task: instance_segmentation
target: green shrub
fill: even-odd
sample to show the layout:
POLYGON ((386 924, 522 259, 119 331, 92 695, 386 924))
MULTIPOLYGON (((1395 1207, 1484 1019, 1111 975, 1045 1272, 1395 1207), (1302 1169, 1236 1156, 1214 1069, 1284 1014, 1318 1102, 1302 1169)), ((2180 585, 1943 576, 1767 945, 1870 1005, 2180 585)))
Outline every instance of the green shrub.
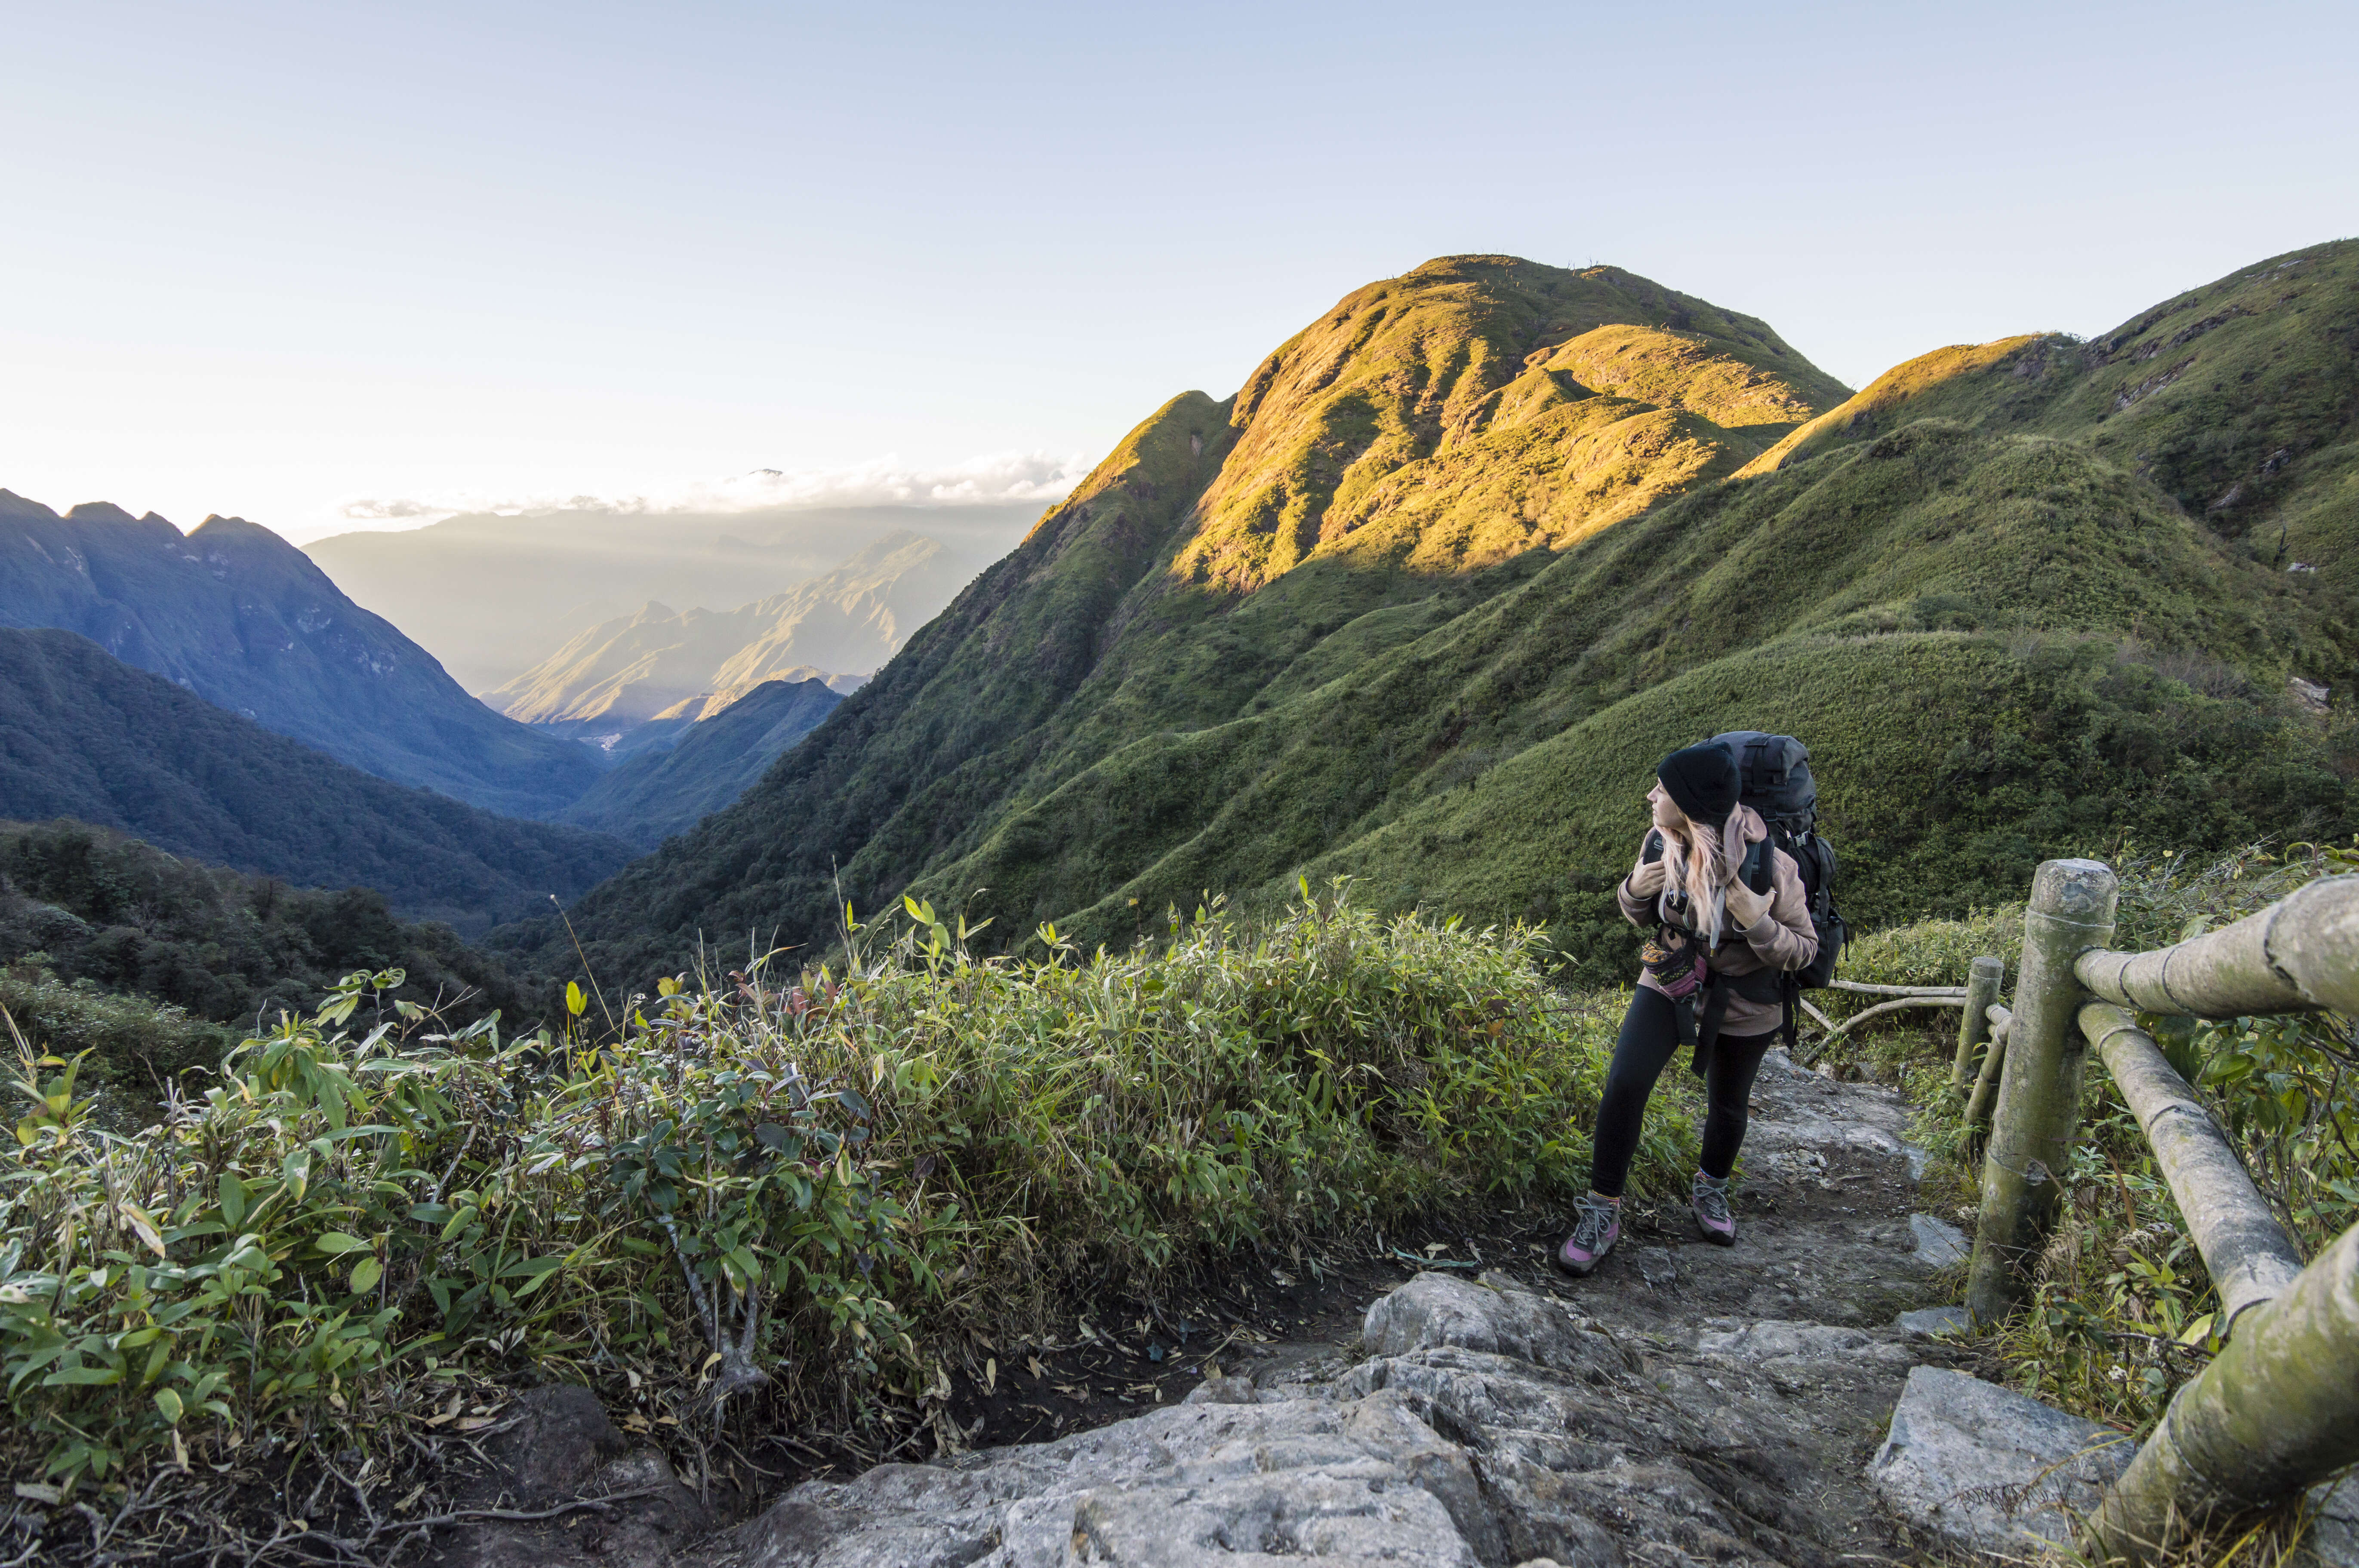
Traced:
POLYGON ((2022 909, 2018 904, 1991 909, 1975 909, 1961 919, 1929 919, 1868 933, 1845 946, 1841 964, 1842 978, 1871 983, 1914 986, 1964 985, 1973 957, 1989 955, 2003 958, 2010 984, 2021 953, 2022 909))
MULTIPOLYGON (((1012 1344, 1088 1290, 1149 1300, 1231 1255, 1367 1224, 1395 1224, 1490 1193, 1569 1197, 1585 1185, 1588 1136, 1619 999, 1562 1000, 1541 981, 1532 934, 1381 918, 1338 893, 1249 930, 1214 905, 1173 925, 1160 946, 1081 957, 1053 929, 1040 933, 1047 960, 979 959, 922 904, 897 937, 852 928, 848 972, 774 979, 761 962, 721 983, 632 999, 603 1044, 580 1033, 593 1000, 574 989, 569 1035, 501 1044, 490 1020, 451 1034, 412 1002, 356 1040, 345 1026, 401 975, 350 976, 321 1013, 239 1045, 205 1097, 136 1140, 94 1126, 70 1063, 27 1060, 16 1150, 0 1159, 0 1362, 21 1457, 60 1477, 105 1476, 147 1450, 216 1448, 342 1423, 356 1443, 396 1383, 518 1373, 653 1383, 679 1408, 730 1414, 739 1394, 839 1423, 920 1408, 948 1387, 941 1368, 977 1336, 1012 1344)), ((1684 1117, 1666 1107, 1644 1150, 1640 1175, 1667 1181, 1689 1150, 1684 1117)))
POLYGON ((90 1076, 121 1087, 125 1093, 150 1098, 181 1070, 215 1065, 237 1037, 232 1031, 191 1016, 176 1005, 104 992, 88 979, 62 980, 49 965, 47 954, 34 952, 0 966, 0 1005, 25 1043, 52 1055, 95 1057, 100 1072, 90 1076))

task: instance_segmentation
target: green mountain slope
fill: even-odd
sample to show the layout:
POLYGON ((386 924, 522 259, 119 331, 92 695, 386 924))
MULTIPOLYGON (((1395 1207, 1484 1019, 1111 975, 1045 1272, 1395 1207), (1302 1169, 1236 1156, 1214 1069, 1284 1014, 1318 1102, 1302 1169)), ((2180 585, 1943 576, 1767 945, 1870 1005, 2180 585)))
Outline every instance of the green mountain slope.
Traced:
POLYGON ((571 898, 628 859, 629 846, 603 834, 498 816, 424 789, 406 788, 366 774, 212 705, 68 632, 0 630, 0 820, 38 821, 64 817, 125 832, 172 852, 306 887, 373 887, 398 913, 470 931, 545 906, 549 893, 571 898))
POLYGON ((612 834, 649 849, 731 804, 756 782, 772 762, 821 722, 843 699, 821 679, 768 680, 712 716, 689 726, 675 746, 640 752, 608 773, 566 812, 564 819, 577 826, 612 834))
POLYGON ((1793 434, 1754 466, 1762 470, 1874 438, 1911 419, 1944 416, 1989 429, 2066 437, 2149 481, 2218 534, 2275 568, 2306 568, 2346 589, 2359 589, 2359 242, 2342 241, 2269 259, 2158 305, 2087 343, 2050 333, 1939 351, 1897 368, 1849 402, 1793 434))
POLYGON ((2038 856, 2130 830, 2183 844, 2351 821, 2343 731, 2286 697, 2292 675, 2340 687, 2354 667, 2354 638, 2332 585, 2269 567, 2093 443, 1951 417, 1888 424, 1848 440, 1774 451, 1843 396, 1765 329, 1690 300, 1674 335, 1665 291, 1626 276, 1460 257, 1358 293, 1274 357, 1231 405, 1179 398, 740 803, 584 899, 578 915, 597 962, 619 970, 673 960, 695 928, 777 927, 780 941, 826 942, 834 881, 864 911, 906 889, 997 921, 1002 939, 1021 940, 1044 918, 1089 940, 1125 940, 1206 888, 1266 898, 1300 871, 1354 873, 1383 903, 1554 919, 1579 959, 1617 962, 1624 938, 1606 893, 1644 826, 1644 786, 1659 754, 1714 729, 1764 723, 1801 732, 1819 753, 1829 830, 1852 861, 1845 903, 1864 919, 1965 906, 2017 890, 2038 856), (1527 424, 1510 395, 1566 399, 1527 424), (1643 408, 1596 387, 1616 370, 1643 408))
POLYGON ((429 655, 388 622, 353 604, 300 552, 269 531, 239 519, 213 517, 187 535, 155 514, 136 519, 108 504, 80 505, 65 515, 0 490, 0 627, 54 627, 85 635, 118 658, 178 683, 210 702, 384 779, 430 788, 483 808, 522 816, 546 815, 581 795, 601 769, 582 749, 503 718, 467 695, 429 655))

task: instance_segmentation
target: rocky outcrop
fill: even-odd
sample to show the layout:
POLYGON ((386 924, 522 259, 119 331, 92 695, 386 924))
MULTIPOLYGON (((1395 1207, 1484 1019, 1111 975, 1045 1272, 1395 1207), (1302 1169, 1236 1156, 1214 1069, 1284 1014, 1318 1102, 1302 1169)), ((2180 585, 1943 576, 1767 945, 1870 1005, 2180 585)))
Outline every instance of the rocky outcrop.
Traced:
POLYGON ((806 1484, 737 1534, 728 1559, 747 1568, 1036 1568, 1087 1563, 1152 1565, 1307 1559, 1333 1563, 1475 1564, 1793 1563, 1818 1560, 1821 1543, 1850 1533, 1849 1510, 1823 1503, 1823 1390, 1832 1383, 1886 1399, 1911 1357, 1897 1332, 1769 1324, 1709 1336, 1692 1347, 1618 1332, 1565 1302, 1495 1275, 1473 1281, 1427 1272, 1374 1303, 1363 1330, 1364 1360, 1327 1383, 1258 1388, 1234 1375, 1213 1380, 1184 1404, 1052 1444, 965 1455, 936 1465, 884 1465, 850 1482, 806 1484))
POLYGON ((2075 1519, 2092 1509, 2136 1450, 2128 1435, 2058 1411, 2025 1396, 1955 1371, 1922 1367, 1913 1369, 1872 1470, 1876 1487, 1898 1512, 1954 1548, 2021 1556, 2047 1544, 2069 1541, 2075 1519))

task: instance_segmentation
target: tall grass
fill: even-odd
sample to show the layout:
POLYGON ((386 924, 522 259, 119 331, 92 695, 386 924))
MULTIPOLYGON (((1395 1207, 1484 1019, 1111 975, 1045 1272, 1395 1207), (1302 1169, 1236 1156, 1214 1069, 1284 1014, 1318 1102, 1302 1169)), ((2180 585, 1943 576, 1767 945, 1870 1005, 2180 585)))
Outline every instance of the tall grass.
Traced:
MULTIPOLYGON (((1570 1004, 1542 983, 1534 933, 1389 918, 1309 894, 1258 929, 1206 906, 1136 952, 1082 955, 1045 929, 1041 961, 981 958, 920 903, 893 931, 851 929, 846 972, 786 973, 769 962, 625 999, 603 1039, 582 1027, 606 1005, 575 990, 572 1034, 502 1043, 491 1021, 451 1033, 411 1003, 357 1037, 353 1019, 401 977, 353 975, 321 1012, 237 1047, 216 1083, 134 1139, 94 1123, 68 1062, 27 1054, 16 1149, 0 1157, 0 1353, 16 1459, 67 1483, 106 1479, 147 1455, 326 1441, 369 1445, 378 1418, 476 1378, 574 1378, 701 1421, 762 1408, 766 1421, 837 1430, 918 1420, 974 1343, 1016 1344, 1101 1293, 1150 1303, 1235 1255, 1420 1216, 1495 1193, 1568 1196, 1583 1187, 1590 1124, 1616 1017, 1610 999, 1570 1004)), ((1668 1177, 1687 1138, 1676 1113, 1656 1124, 1642 1168, 1668 1177)))

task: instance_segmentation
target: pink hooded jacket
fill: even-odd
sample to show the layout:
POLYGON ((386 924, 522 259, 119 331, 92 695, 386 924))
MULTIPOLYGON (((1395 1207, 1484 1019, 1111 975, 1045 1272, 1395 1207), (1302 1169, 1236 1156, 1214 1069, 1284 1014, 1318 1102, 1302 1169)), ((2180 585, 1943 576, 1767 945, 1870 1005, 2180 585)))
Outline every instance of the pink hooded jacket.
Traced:
MULTIPOLYGON (((1717 899, 1710 916, 1718 928, 1719 945, 1708 951, 1713 970, 1734 978, 1770 969, 1792 972, 1807 966, 1816 955, 1818 944, 1799 872, 1792 858, 1782 850, 1771 849, 1772 887, 1768 910, 1752 927, 1739 930, 1723 914, 1717 899)), ((1727 1036, 1748 1036, 1772 1033, 1782 1023, 1782 1008, 1776 1002, 1756 1001, 1732 993, 1727 1001, 1721 1032, 1727 1036)), ((1644 931, 1671 923, 1665 904, 1670 888, 1650 897, 1634 894, 1629 881, 1644 864, 1644 838, 1638 860, 1617 890, 1617 901, 1625 918, 1644 931)), ((1723 863, 1734 865, 1742 861, 1744 847, 1768 838, 1767 826, 1753 807, 1738 806, 1723 828, 1723 863)), ((1652 975, 1646 975, 1639 983, 1660 991, 1652 975)))

